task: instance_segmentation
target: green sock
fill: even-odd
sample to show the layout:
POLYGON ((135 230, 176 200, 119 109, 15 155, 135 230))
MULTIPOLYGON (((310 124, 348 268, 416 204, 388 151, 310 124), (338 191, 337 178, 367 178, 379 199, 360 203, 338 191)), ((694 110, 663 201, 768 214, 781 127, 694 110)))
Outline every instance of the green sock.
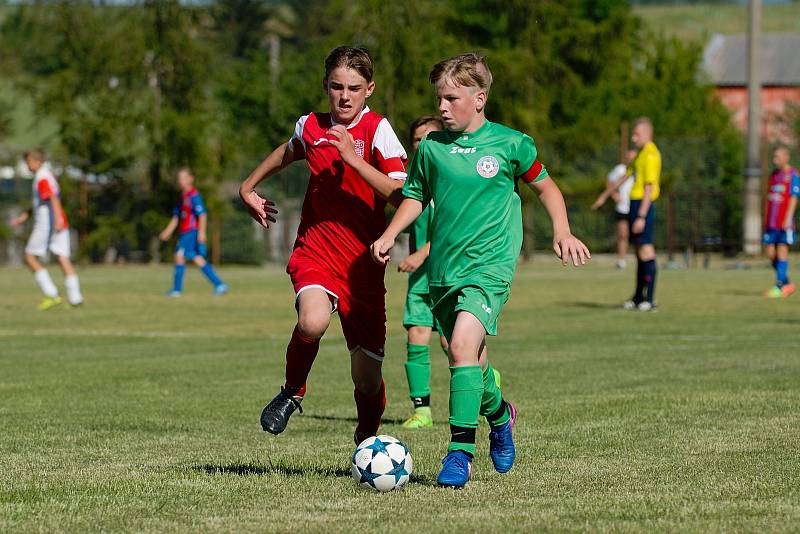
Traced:
POLYGON ((475 454, 475 432, 477 428, 483 390, 483 384, 481 368, 478 364, 469 366, 450 367, 451 376, 450 383, 450 414, 449 421, 451 429, 451 442, 448 451, 461 450, 471 455, 475 454))
POLYGON ((483 370, 482 375, 484 389, 481 401, 481 406, 480 415, 485 417, 491 426, 499 426, 504 424, 510 420, 510 414, 507 405, 503 402, 502 393, 496 381, 494 370, 487 361, 487 367, 483 370))
POLYGON ((423 397, 430 396, 430 364, 429 347, 426 345, 419 345, 407 343, 407 361, 404 365, 409 386, 409 394, 412 399, 423 397))

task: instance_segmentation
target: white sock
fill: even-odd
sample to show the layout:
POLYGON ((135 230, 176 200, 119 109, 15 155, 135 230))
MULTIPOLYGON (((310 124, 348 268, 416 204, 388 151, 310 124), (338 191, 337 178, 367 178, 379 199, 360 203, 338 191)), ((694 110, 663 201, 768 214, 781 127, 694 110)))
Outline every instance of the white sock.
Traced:
POLYGON ((67 293, 67 297, 70 304, 75 305, 81 304, 83 301, 83 297, 80 290, 79 280, 77 274, 66 276, 64 282, 67 293))
POLYGON ((45 269, 41 269, 34 272, 34 277, 39 287, 46 297, 53 298, 58 297, 58 291, 50 276, 48 271, 45 269))

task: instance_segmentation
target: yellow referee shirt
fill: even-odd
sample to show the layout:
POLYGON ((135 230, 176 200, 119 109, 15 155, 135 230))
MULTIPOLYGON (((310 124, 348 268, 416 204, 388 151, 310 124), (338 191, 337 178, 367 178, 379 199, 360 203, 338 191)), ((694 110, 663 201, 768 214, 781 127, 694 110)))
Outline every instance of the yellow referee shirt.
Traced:
POLYGON ((648 184, 652 185, 651 194, 651 201, 655 201, 659 197, 660 192, 661 155, 655 144, 651 141, 646 144, 639 152, 633 163, 634 179, 634 183, 630 193, 630 200, 642 200, 644 196, 645 186, 648 184))

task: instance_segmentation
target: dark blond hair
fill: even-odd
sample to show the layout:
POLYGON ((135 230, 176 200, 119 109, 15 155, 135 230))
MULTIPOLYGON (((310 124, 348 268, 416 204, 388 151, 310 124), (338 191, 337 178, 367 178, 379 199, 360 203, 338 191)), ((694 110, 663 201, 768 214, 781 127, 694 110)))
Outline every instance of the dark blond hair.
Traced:
POLYGON ((476 87, 488 94, 493 80, 491 72, 488 67, 485 57, 476 53, 467 53, 455 56, 437 63, 430 72, 429 79, 432 84, 436 85, 441 81, 449 81, 456 85, 466 87, 476 87))
POLYGON ((372 56, 366 48, 361 47, 339 46, 331 51, 325 59, 325 79, 327 80, 334 69, 341 67, 352 69, 359 73, 367 82, 371 82, 373 78, 374 67, 372 56))

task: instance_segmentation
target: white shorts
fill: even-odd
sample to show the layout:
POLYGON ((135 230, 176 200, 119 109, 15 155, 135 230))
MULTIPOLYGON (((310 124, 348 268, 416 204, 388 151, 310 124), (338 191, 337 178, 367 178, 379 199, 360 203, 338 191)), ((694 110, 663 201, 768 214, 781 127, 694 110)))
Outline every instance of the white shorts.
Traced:
POLYGON ((68 229, 64 229, 58 232, 51 233, 51 228, 50 221, 46 218, 37 217, 31 234, 25 248, 25 252, 32 255, 40 257, 45 256, 48 250, 55 255, 69 258, 71 256, 70 237, 68 229))

